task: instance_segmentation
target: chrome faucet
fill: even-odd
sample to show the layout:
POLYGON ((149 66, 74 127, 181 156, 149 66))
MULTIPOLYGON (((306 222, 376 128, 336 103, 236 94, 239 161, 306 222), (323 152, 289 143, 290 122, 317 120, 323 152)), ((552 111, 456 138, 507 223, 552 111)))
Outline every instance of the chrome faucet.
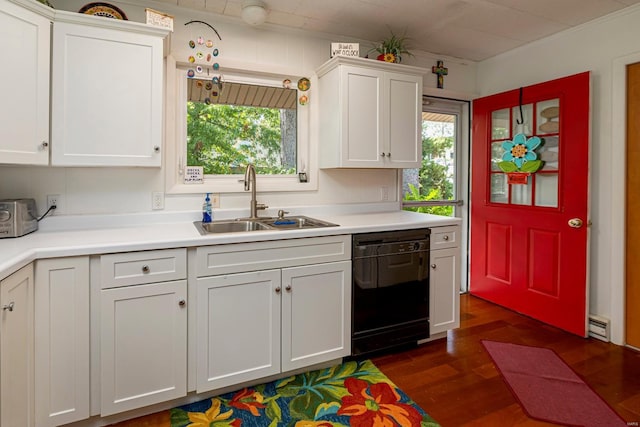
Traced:
POLYGON ((253 164, 248 164, 245 171, 244 182, 244 190, 247 191, 251 190, 250 213, 250 219, 258 218, 257 213, 258 210, 263 210, 268 208, 268 206, 261 203, 257 203, 256 196, 256 175, 255 168, 253 164))

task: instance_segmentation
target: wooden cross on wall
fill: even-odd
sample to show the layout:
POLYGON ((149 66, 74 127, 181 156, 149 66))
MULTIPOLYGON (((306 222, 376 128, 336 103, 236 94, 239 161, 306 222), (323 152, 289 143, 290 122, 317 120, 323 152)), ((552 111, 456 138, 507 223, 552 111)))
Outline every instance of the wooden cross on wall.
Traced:
POLYGON ((436 66, 432 66, 432 73, 436 74, 437 76, 437 87, 441 89, 443 88, 444 84, 444 76, 448 74, 448 68, 444 67, 443 61, 442 60, 438 60, 436 66))

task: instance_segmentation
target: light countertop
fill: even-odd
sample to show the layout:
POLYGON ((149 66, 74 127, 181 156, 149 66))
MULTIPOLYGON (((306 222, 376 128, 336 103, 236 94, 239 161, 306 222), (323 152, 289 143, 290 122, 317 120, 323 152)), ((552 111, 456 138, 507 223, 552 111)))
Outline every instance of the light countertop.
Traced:
POLYGON ((73 216, 45 219, 36 232, 21 237, 0 239, 0 280, 36 259, 145 250, 173 248, 300 238, 333 235, 456 225, 460 224, 460 219, 396 210, 396 211, 343 213, 319 212, 296 212, 289 215, 302 214, 340 225, 335 227, 294 230, 269 230, 201 235, 192 222, 200 219, 200 212, 171 213, 160 215, 147 214, 90 216, 73 216))

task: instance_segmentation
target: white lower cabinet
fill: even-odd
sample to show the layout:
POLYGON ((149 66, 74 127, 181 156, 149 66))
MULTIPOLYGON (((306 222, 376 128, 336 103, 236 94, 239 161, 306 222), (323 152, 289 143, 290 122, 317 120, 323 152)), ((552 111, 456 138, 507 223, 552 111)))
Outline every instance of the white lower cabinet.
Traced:
POLYGON ((105 416, 124 411, 166 401, 186 395, 187 321, 187 312, 186 308, 187 290, 186 280, 105 289, 101 291, 100 345, 101 349, 101 415, 105 416))
POLYGON ((287 371, 350 355, 351 347, 351 261, 340 262, 282 269, 282 283, 284 291, 282 295, 282 370, 287 371))
POLYGON ((432 228, 431 239, 430 264, 430 336, 459 327, 460 297, 460 267, 459 226, 441 227, 432 228))
POLYGON ((89 305, 89 256, 40 260, 36 262, 35 279, 35 413, 36 427, 55 426, 81 420, 89 417, 90 356, 89 305))
POLYGON ((198 278, 197 289, 197 363, 198 367, 197 392, 215 389, 279 373, 281 368, 280 361, 280 334, 281 278, 280 270, 263 271, 198 278))
POLYGON ((33 359, 34 355, 33 299, 34 278, 33 265, 29 264, 6 278, 0 281, 0 305, 2 309, 0 323, 0 426, 9 426, 32 427, 34 423, 33 410, 33 359))
POLYGON ((327 237, 275 242, 224 245, 198 248, 198 273, 225 272, 221 274, 199 277, 196 282, 198 303, 196 316, 197 344, 196 392, 201 393, 340 358, 351 354, 351 281, 350 236, 327 237))
POLYGON ((101 255, 98 270, 95 275, 100 282, 99 301, 99 327, 95 332, 99 336, 99 349, 100 415, 105 416, 170 400, 186 395, 187 382, 187 295, 186 248, 177 248, 101 255))

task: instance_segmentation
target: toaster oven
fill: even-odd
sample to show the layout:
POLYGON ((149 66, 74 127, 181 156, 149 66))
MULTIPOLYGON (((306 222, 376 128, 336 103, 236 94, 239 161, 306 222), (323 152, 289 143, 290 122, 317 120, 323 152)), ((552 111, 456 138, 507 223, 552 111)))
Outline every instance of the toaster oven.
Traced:
POLYGON ((19 237, 28 234, 37 230, 38 228, 37 211, 34 199, 4 199, 0 201, 0 238, 19 237))

